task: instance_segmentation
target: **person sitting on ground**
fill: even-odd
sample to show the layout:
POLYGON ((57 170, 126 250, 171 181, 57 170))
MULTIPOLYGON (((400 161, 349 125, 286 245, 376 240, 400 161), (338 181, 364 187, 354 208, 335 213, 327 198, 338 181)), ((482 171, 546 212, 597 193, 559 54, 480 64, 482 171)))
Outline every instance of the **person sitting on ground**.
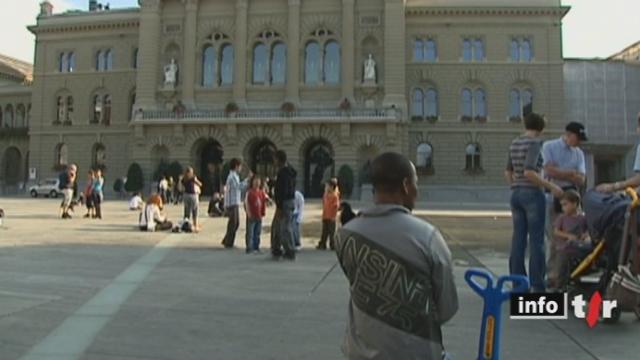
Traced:
POLYGON ((144 202, 139 192, 135 192, 129 202, 129 210, 134 211, 138 211, 143 209, 144 203, 144 202))
POLYGON ((339 196, 337 192, 337 186, 335 182, 329 181, 325 186, 325 192, 323 197, 322 228, 320 242, 317 247, 318 250, 326 250, 327 246, 327 239, 331 250, 334 250, 335 246, 336 223, 338 210, 339 210, 339 196))
POLYGON ((342 349, 348 359, 443 359, 443 340, 441 327, 454 316, 458 309, 458 298, 454 279, 451 253, 438 229, 426 221, 411 214, 418 197, 416 168, 405 156, 395 153, 385 153, 378 156, 371 164, 370 178, 374 189, 374 206, 360 212, 359 216, 340 229, 336 242, 338 260, 349 283, 350 299, 345 338, 342 349), (392 278, 412 286, 410 294, 398 293, 392 297, 387 290, 392 278), (389 278, 390 273, 403 275, 389 278))
POLYGON ((140 215, 139 222, 139 229, 142 231, 160 231, 171 230, 173 226, 172 224, 162 212, 163 208, 163 204, 160 195, 156 194, 150 196, 145 207, 140 215))
POLYGON ((578 256, 591 248, 589 237, 586 217, 579 210, 581 199, 579 193, 573 190, 567 190, 561 198, 561 205, 563 213, 557 218, 554 224, 554 237, 550 252, 548 270, 548 287, 552 289, 562 289, 568 282, 570 274, 569 265, 573 256, 578 256))
POLYGON ((348 202, 344 201, 340 203, 340 220, 341 226, 345 226, 346 224, 357 216, 352 209, 351 205, 348 202))
POLYGON ((212 196, 208 207, 208 215, 211 217, 222 217, 223 215, 224 210, 223 209, 224 205, 223 204, 223 200, 219 192, 215 192, 212 196))

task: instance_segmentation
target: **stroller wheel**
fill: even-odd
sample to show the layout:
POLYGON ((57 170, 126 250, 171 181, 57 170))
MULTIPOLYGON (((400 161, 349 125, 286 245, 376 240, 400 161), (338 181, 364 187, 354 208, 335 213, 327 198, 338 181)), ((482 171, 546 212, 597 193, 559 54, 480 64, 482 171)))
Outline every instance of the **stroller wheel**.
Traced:
POLYGON ((603 319, 603 323, 608 324, 616 324, 620 320, 622 312, 618 307, 612 309, 611 318, 603 319))

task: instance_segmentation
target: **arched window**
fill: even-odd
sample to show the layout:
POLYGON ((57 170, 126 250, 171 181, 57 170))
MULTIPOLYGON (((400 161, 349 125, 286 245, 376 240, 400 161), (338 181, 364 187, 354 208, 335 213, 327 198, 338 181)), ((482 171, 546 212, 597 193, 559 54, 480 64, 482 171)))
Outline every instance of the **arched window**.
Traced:
POLYGON ((521 121, 521 110, 520 93, 518 89, 514 89, 510 91, 509 104, 509 121, 521 121))
POLYGON ((68 150, 67 145, 63 143, 60 143, 56 145, 54 153, 55 154, 54 165, 57 168, 63 168, 67 166, 68 164, 68 150))
POLYGON ((139 50, 140 49, 136 48, 133 50, 132 59, 132 67, 133 69, 137 69, 139 64, 139 50))
POLYGON ((67 59, 68 65, 67 70, 68 72, 72 72, 75 71, 76 65, 76 57, 74 52, 71 52, 67 54, 67 59))
POLYGON ((56 115, 56 119, 55 123, 61 123, 65 120, 66 116, 66 109, 65 98, 62 96, 58 96, 56 100, 56 108, 57 110, 56 115))
POLYGON ((523 62, 531 62, 532 60, 532 50, 531 41, 528 39, 523 39, 522 42, 521 56, 523 62))
POLYGON ((24 128, 25 126, 25 114, 26 116, 25 108, 23 104, 19 104, 16 108, 16 116, 15 114, 16 119, 15 123, 15 127, 20 128, 24 128))
POLYGON ((437 59, 437 48, 435 40, 431 39, 429 39, 425 41, 424 54, 424 60, 427 62, 435 62, 437 59))
POLYGON ((486 121, 487 113, 486 98, 486 94, 484 90, 480 88, 475 90, 474 97, 474 118, 482 120, 483 117, 486 121))
POLYGON ((473 57, 472 52, 472 44, 471 40, 467 39, 464 39, 463 42, 463 52, 462 50, 463 56, 462 55, 463 61, 468 62, 472 61, 473 57))
POLYGON ((66 72, 68 68, 68 58, 66 53, 60 53, 59 58, 59 72, 66 72))
POLYGON ((467 88, 462 90, 461 100, 462 106, 461 113, 462 111, 462 117, 464 121, 471 121, 473 118, 473 100, 472 91, 467 88))
POLYGON ((102 124, 108 126, 110 125, 111 119, 111 97, 110 95, 106 95, 104 96, 103 105, 104 109, 103 111, 102 124))
POLYGON ((215 80, 216 59, 215 48, 210 45, 205 48, 203 52, 202 63, 202 85, 209 88, 214 86, 215 80))
POLYGON ((233 74, 234 70, 233 66, 234 60, 234 50, 232 44, 224 44, 221 49, 221 54, 220 85, 229 85, 233 84, 233 74))
POLYGON ((73 120, 74 105, 74 101, 72 96, 67 96, 66 101, 66 108, 65 121, 68 125, 72 124, 73 120))
POLYGON ((412 108, 412 117, 418 118, 421 119, 424 117, 424 94, 422 90, 423 89, 414 89, 412 99, 413 99, 412 108))
POLYGON ((522 114, 523 118, 533 112, 533 94, 531 90, 530 89, 526 89, 522 91, 522 114))
POLYGON ((102 50, 98 50, 96 54, 96 71, 103 71, 105 66, 105 60, 104 53, 102 50))
POLYGON ((423 49, 424 45, 423 40, 419 39, 416 39, 414 43, 414 61, 421 62, 424 58, 424 54, 423 49))
POLYGON ((479 144, 475 143, 471 143, 466 146, 465 153, 466 154, 465 159, 465 170, 469 172, 474 172, 481 171, 481 152, 479 144))
POLYGON ((109 49, 104 53, 105 59, 105 66, 104 70, 112 70, 113 66, 113 53, 111 49, 109 49))
POLYGON ((317 42, 313 41, 308 43, 305 48, 305 83, 308 84, 315 85, 320 83, 320 63, 321 55, 320 46, 317 42))
POLYGON ((98 94, 93 97, 93 101, 92 105, 93 111, 92 123, 94 124, 98 124, 101 122, 103 111, 103 104, 102 102, 103 100, 101 95, 98 94))
POLYGON ((340 48, 339 44, 335 41, 329 41, 325 46, 323 70, 324 70, 324 82, 330 84, 338 84, 340 81, 340 48))
POLYGON ((427 143, 422 143, 417 146, 416 155, 416 167, 420 170, 427 170, 432 168, 433 158, 433 149, 431 145, 427 143))
POLYGON ((4 119, 5 123, 5 127, 14 127, 14 117, 13 106, 9 104, 5 108, 5 114, 4 119))
POLYGON ((433 89, 434 88, 430 88, 426 91, 425 100, 425 108, 424 112, 427 119, 430 120, 435 120, 439 117, 438 100, 438 95, 437 90, 433 89))
POLYGON ((511 60, 514 62, 519 62, 520 60, 520 45, 518 40, 514 38, 511 42, 510 52, 511 60))
POLYGON ((284 84, 286 77, 286 45, 280 42, 276 42, 272 48, 271 67, 271 82, 274 84, 284 84))
POLYGON ((253 51, 253 84, 264 84, 266 81, 266 75, 268 70, 267 51, 267 47, 264 43, 259 43, 254 46, 253 51))

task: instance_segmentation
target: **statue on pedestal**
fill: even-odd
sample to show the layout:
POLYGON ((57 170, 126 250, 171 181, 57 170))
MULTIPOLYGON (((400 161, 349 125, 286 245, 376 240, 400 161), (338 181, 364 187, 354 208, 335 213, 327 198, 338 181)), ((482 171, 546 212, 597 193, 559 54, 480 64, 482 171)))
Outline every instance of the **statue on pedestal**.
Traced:
POLYGON ((364 65, 364 76, 363 78, 365 83, 376 83, 376 63, 374 59, 372 54, 368 54, 368 59, 365 60, 364 65))
POLYGON ((164 69, 164 85, 168 87, 173 87, 176 85, 177 79, 178 66, 176 63, 174 58, 172 58, 171 63, 165 66, 164 69))

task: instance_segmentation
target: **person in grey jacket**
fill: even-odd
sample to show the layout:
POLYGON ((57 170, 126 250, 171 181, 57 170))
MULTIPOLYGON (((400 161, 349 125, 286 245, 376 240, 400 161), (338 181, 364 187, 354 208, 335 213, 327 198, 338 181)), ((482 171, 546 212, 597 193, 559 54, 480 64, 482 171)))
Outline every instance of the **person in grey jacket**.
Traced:
POLYGON ((350 360, 443 359, 443 352, 441 326, 453 317, 458 309, 458 299, 453 277, 451 254, 440 232, 431 224, 411 214, 418 196, 416 171, 414 166, 405 156, 395 153, 384 153, 376 158, 371 165, 370 178, 374 188, 374 206, 365 210, 340 230, 337 241, 337 255, 341 266, 350 284, 351 299, 348 310, 348 322, 342 350, 350 360))

